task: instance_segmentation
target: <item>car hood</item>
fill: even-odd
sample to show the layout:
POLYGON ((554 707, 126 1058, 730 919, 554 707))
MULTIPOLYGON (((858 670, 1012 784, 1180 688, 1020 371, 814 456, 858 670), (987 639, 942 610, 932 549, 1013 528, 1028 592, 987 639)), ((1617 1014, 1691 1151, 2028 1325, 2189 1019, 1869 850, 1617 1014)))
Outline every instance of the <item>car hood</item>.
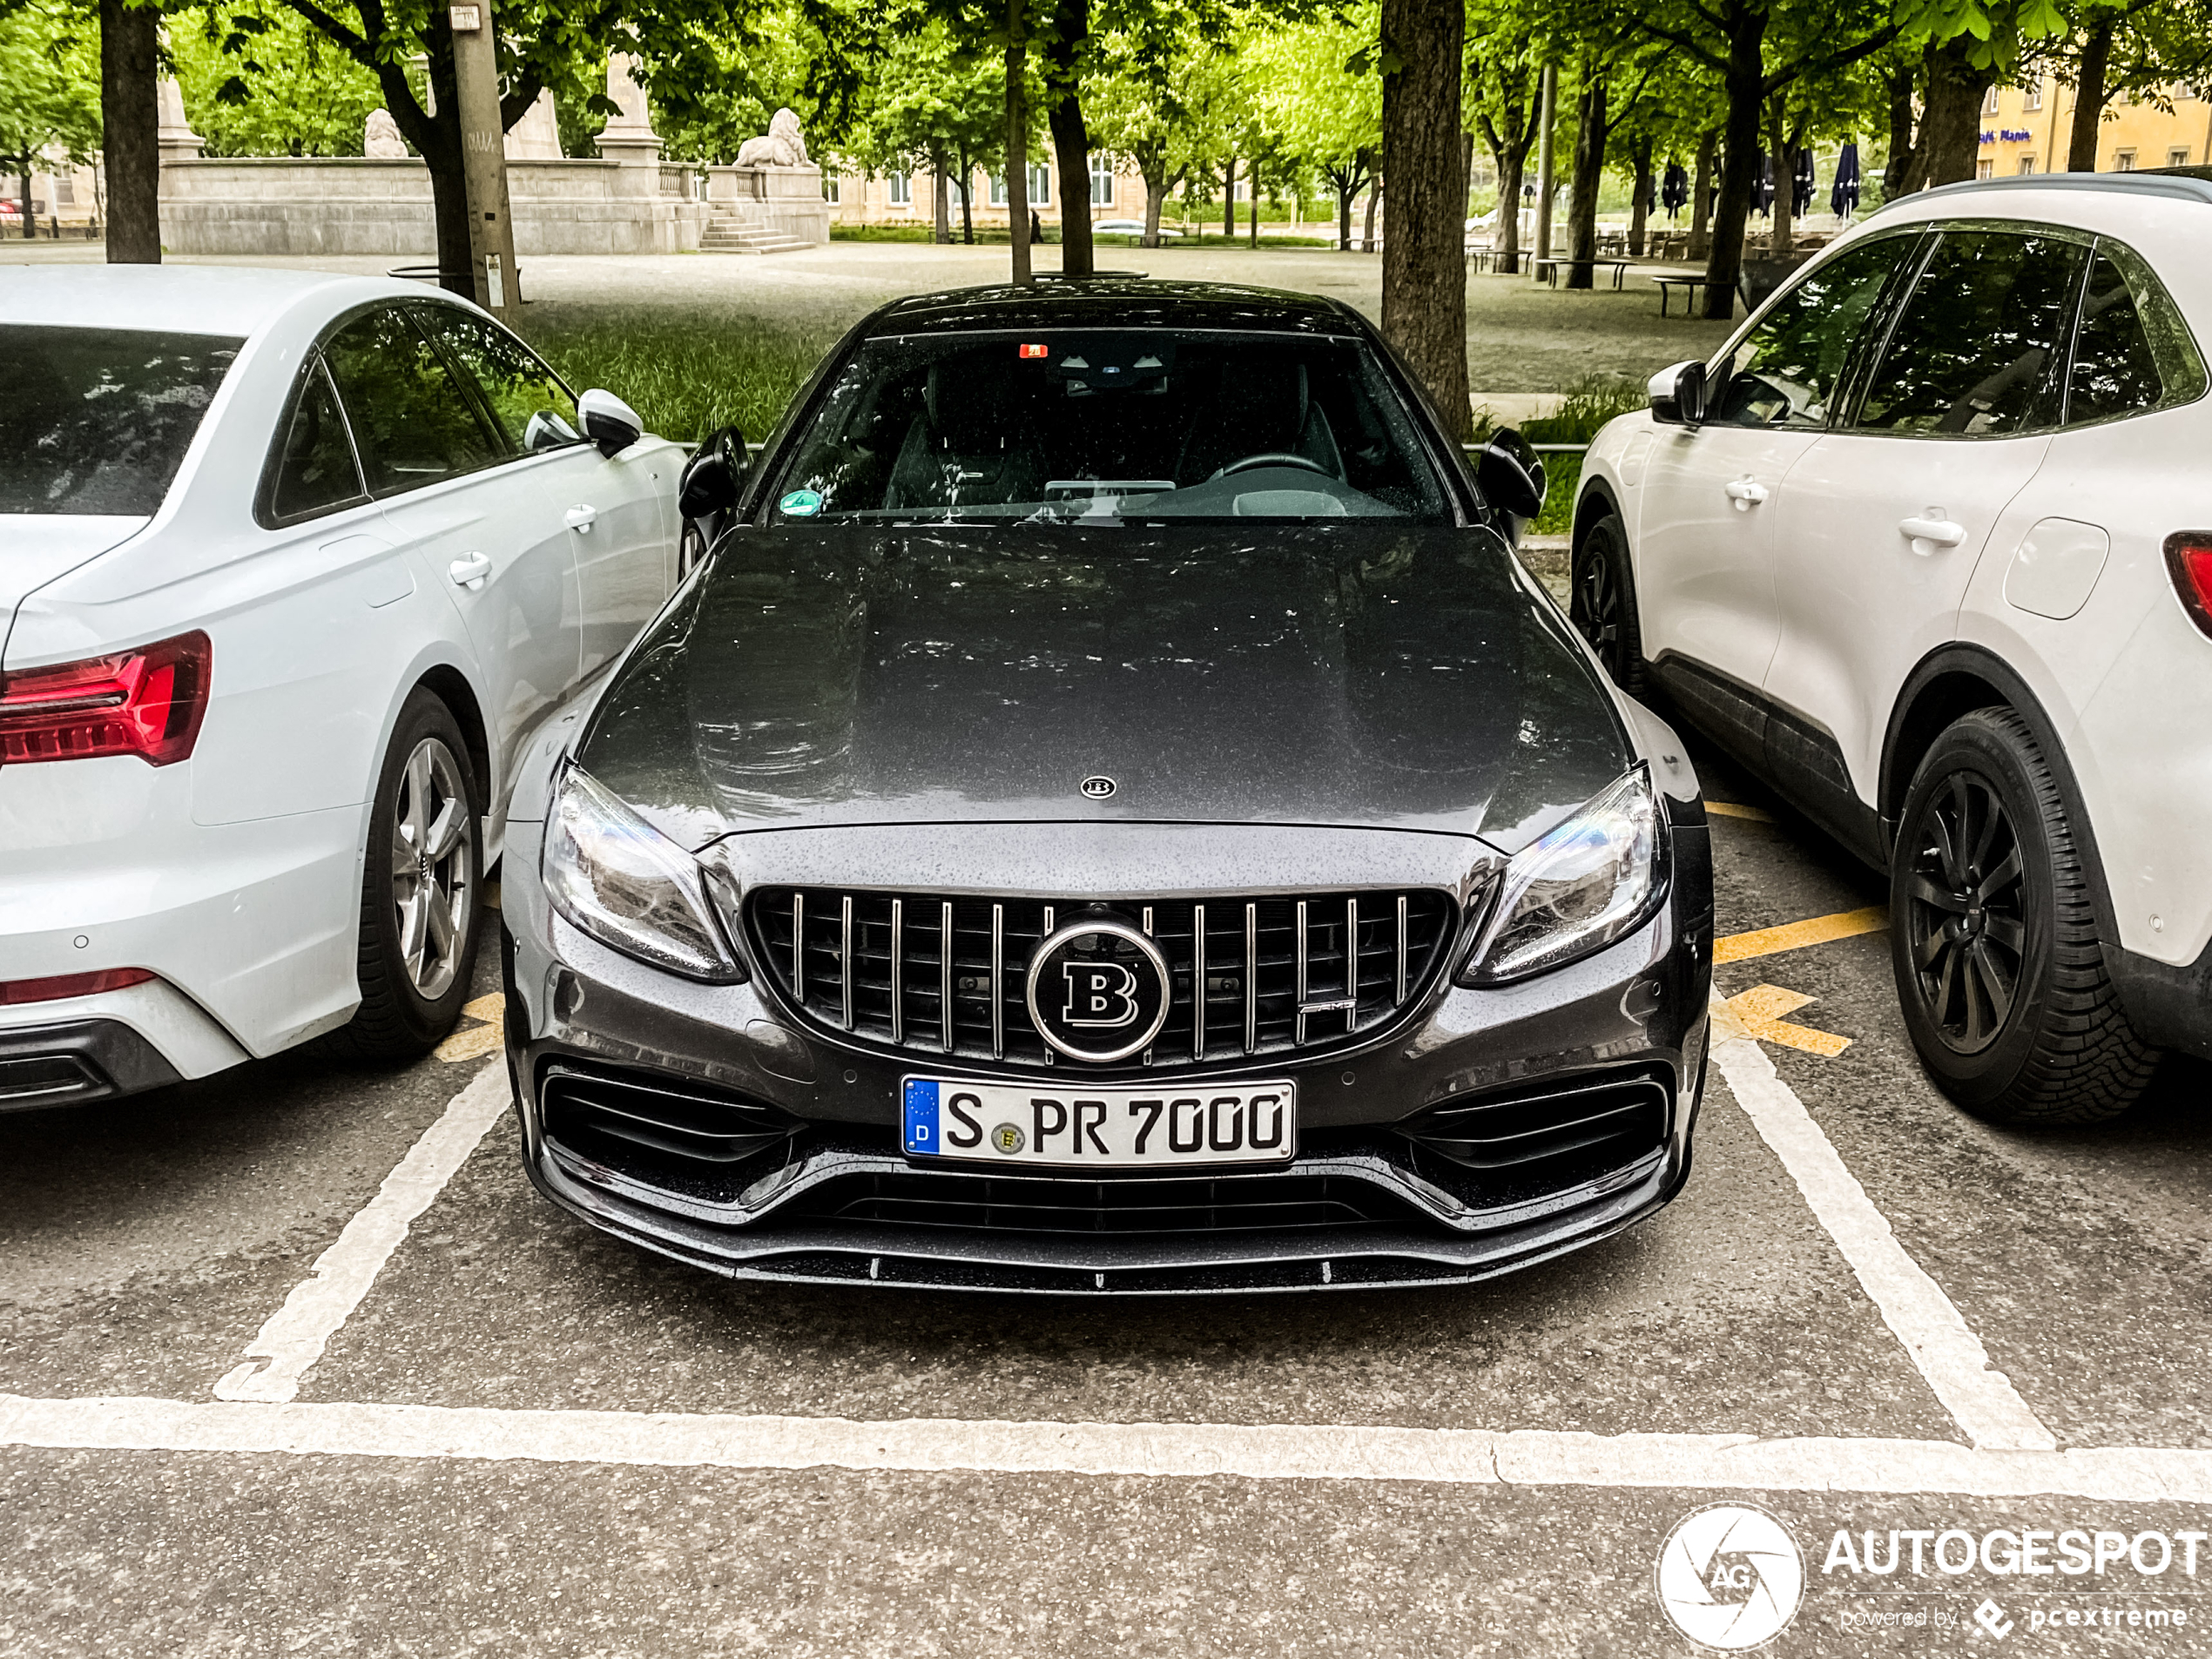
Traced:
POLYGON ((17 604, 39 588, 131 536, 149 522, 143 516, 78 515, 0 515, 0 663, 4 663, 4 648, 17 604))
POLYGON ((578 751, 580 764, 690 848, 731 833, 841 825, 1026 820, 1337 825, 1480 835, 1507 852, 1525 844, 1626 769, 1632 750, 1609 697, 1555 610, 1522 583, 1506 544, 1488 529, 1367 523, 1320 526, 1204 524, 1157 530, 1055 527, 740 529, 722 540, 701 579, 636 647, 598 704, 578 751), (1081 786, 1095 777, 1114 780, 1109 799, 1089 799, 1081 786))

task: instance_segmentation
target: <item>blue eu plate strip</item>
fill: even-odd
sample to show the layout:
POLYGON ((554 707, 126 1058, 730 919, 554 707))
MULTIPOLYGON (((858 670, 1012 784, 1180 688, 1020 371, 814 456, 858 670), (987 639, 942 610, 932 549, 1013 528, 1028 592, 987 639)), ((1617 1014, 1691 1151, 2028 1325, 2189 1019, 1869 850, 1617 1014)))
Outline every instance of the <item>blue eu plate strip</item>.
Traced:
POLYGON ((910 1155, 938 1155, 941 1151, 939 1142, 939 1082, 909 1078, 904 1084, 903 1148, 910 1155))

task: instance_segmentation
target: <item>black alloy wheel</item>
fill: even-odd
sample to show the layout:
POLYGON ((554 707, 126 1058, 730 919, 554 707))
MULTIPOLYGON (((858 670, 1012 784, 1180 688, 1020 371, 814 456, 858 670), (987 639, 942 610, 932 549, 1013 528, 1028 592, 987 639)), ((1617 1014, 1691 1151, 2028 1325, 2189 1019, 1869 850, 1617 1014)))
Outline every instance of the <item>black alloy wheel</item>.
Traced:
POLYGON ((2104 968, 2086 870, 2071 827, 2066 799, 2027 722, 2008 708, 1971 711, 1941 733, 1920 764, 1905 803, 1892 856, 1892 961, 1906 1025, 1922 1062, 1939 1087, 1962 1108, 1989 1121, 2019 1124, 2080 1124, 2104 1120, 2127 1109, 2149 1082, 2159 1056, 2136 1037, 2104 968))
POLYGON ((1592 646, 1610 679, 1630 695, 1641 695, 1644 690, 1645 667, 1627 542, 1618 519, 1608 514, 1590 523, 1577 543, 1570 563, 1570 622, 1592 646))

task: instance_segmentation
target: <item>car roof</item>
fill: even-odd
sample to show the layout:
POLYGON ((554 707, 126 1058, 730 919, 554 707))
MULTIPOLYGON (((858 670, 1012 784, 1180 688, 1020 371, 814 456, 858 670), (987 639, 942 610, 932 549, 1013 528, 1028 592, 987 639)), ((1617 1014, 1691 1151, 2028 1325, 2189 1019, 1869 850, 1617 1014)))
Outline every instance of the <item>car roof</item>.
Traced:
POLYGON ((1358 313, 1337 300, 1309 293, 1239 285, 1152 280, 1134 274, 1109 273, 1081 280, 1044 277, 1031 287, 986 286, 907 296, 879 310, 867 326, 868 337, 1072 327, 1186 328, 1345 336, 1366 332, 1358 313))
POLYGON ((1869 219, 1932 203, 1994 209, 2000 205, 1994 200, 1971 201, 1961 199, 2006 197, 2023 192, 2078 193, 2087 201, 2102 197, 2098 206, 2121 206, 2127 198, 2155 198, 2212 205, 2212 168, 2187 167, 2100 173, 2058 172, 1970 180, 1898 196, 1883 204, 1869 219))
POLYGON ((374 299, 431 293, 423 285, 384 277, 233 266, 71 264, 20 267, 0 275, 0 320, 17 323, 155 330, 243 337, 251 337, 303 301, 316 299, 332 309, 374 299))

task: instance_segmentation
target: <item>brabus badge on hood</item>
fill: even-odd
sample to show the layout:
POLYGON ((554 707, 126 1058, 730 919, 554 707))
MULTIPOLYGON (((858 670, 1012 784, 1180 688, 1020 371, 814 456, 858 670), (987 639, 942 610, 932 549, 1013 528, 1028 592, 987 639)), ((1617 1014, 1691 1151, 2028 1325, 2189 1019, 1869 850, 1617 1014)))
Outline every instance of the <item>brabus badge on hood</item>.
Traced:
POLYGON ((1079 786, 1080 792, 1084 797, 1095 800, 1104 800, 1113 796, 1116 792, 1117 785, 1112 778, 1103 775, 1093 775, 1084 778, 1079 786))

